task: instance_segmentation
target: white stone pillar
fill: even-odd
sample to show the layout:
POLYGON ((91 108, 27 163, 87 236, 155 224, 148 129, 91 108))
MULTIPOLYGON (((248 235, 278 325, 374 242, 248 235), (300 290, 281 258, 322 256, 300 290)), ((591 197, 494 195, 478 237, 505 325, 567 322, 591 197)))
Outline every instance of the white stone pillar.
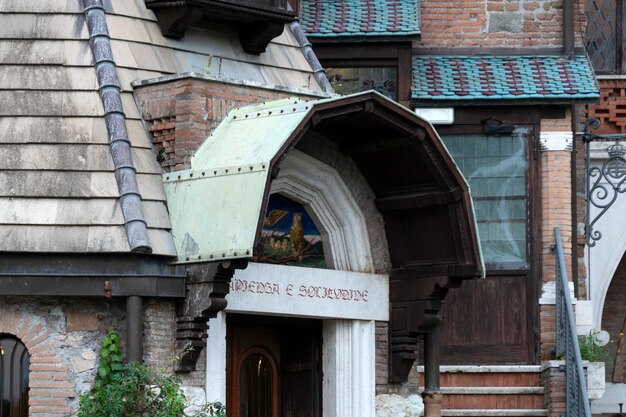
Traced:
POLYGON ((225 405, 226 403, 226 317, 224 312, 219 312, 216 318, 209 320, 209 325, 206 352, 206 370, 205 374, 206 384, 206 397, 208 402, 214 402, 218 401, 225 405))
POLYGON ((323 328, 323 372, 324 376, 323 385, 323 403, 324 417, 374 417, 375 413, 375 328, 374 321, 347 320, 325 320, 323 328))

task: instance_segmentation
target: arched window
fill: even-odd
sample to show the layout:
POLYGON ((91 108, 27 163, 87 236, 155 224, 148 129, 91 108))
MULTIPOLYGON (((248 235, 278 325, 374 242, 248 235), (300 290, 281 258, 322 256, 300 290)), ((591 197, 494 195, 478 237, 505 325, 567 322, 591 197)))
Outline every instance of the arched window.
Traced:
POLYGON ((256 347, 250 349, 242 355, 238 368, 238 379, 239 413, 238 417, 277 417, 278 406, 277 402, 278 396, 278 377, 276 364, 271 354, 263 348, 256 347))
POLYGON ((28 417, 28 411, 29 369, 30 359, 29 354, 25 346, 20 340, 15 337, 10 335, 0 334, 0 417, 28 417))

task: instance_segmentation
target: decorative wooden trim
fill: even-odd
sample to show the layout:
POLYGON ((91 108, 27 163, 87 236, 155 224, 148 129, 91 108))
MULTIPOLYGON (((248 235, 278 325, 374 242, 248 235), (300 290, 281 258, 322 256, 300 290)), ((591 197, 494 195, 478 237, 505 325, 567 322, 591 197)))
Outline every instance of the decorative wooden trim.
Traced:
POLYGON ((147 8, 153 10, 164 36, 179 39, 183 37, 188 27, 204 18, 206 22, 213 21, 229 24, 234 24, 237 28, 243 49, 247 52, 257 54, 264 52, 270 41, 281 34, 286 23, 294 22, 296 15, 291 11, 286 0, 249 2, 236 0, 183 0, 177 1, 145 0, 147 8))

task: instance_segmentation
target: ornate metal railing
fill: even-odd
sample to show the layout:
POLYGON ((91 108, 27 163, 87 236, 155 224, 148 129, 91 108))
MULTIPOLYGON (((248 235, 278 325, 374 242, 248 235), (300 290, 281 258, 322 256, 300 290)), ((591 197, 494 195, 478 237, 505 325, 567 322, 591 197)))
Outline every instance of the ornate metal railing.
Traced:
POLYGON ((573 306, 570 294, 563 247, 559 228, 555 228, 555 236, 556 242, 555 246, 556 264, 556 357, 565 356, 566 388, 566 417, 591 417, 590 407, 582 363, 574 316, 573 306))
POLYGON ((602 236, 601 232, 595 228, 598 221, 616 201, 619 194, 626 194, 626 148, 619 142, 626 140, 626 134, 616 134, 598 135, 591 133, 591 129, 596 129, 600 127, 599 119, 588 119, 586 123, 583 138, 585 145, 585 169, 587 177, 586 184, 586 211, 585 215, 586 241, 589 248, 593 247, 602 236), (597 141, 601 142, 614 141, 614 144, 607 147, 608 157, 601 166, 591 166, 591 141, 597 141), (597 209, 592 214, 591 209, 592 205, 597 209))

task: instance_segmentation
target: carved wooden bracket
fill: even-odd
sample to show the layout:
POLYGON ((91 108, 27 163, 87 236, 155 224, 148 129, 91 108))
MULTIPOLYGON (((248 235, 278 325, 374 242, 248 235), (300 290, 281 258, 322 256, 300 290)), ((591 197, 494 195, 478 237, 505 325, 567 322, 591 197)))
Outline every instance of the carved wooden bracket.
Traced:
POLYGON ((176 345, 177 355, 182 359, 175 364, 175 372, 188 372, 196 370, 196 364, 206 344, 207 331, 207 323, 210 318, 216 317, 217 313, 225 308, 227 304, 225 297, 228 293, 231 279, 237 269, 245 269, 248 263, 248 259, 239 259, 226 262, 219 262, 189 265, 187 272, 187 296, 178 307, 176 325, 176 345))
POLYGON ((188 27, 201 20, 209 25, 211 21, 236 25, 240 41, 244 50, 249 53, 258 54, 264 52, 270 41, 281 34, 285 24, 295 20, 295 13, 288 9, 287 0, 256 0, 252 1, 238 0, 181 0, 177 1, 145 0, 147 8, 153 10, 157 18, 163 36, 179 39, 183 37, 188 27))
POLYGON ((437 278, 419 278, 412 280, 400 279, 392 273, 390 283, 390 290, 391 312, 390 323, 389 380, 393 382, 404 382, 408 380, 409 373, 415 361, 418 357, 418 345, 419 337, 433 327, 439 325, 443 318, 441 314, 445 298, 450 288, 457 288, 463 283, 461 279, 441 277, 437 278))

